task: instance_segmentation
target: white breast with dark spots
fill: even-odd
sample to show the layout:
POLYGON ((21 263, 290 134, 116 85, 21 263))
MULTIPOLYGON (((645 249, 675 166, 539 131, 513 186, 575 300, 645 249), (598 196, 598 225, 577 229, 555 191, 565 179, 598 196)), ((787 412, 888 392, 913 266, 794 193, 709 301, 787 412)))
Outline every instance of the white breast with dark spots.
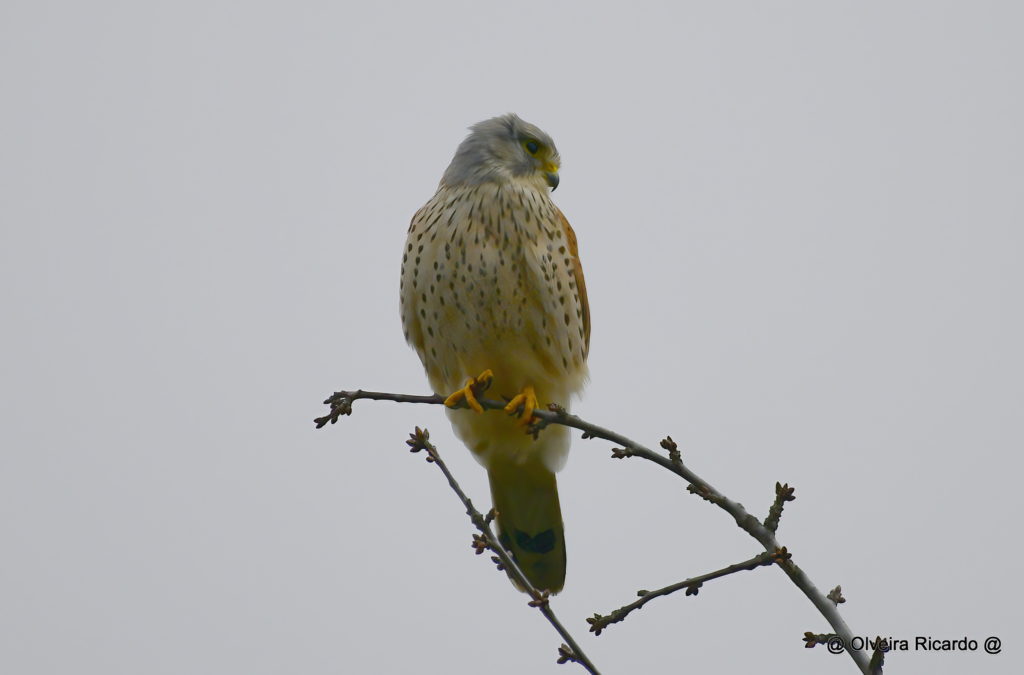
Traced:
POLYGON ((546 193, 531 186, 512 183, 441 189, 414 217, 403 254, 401 292, 401 313, 406 339, 416 348, 435 390, 446 393, 463 384, 465 378, 491 368, 500 392, 515 391, 529 383, 547 394, 547 399, 567 403, 566 397, 580 389, 586 376, 583 309, 573 270, 574 262, 556 210, 546 193))

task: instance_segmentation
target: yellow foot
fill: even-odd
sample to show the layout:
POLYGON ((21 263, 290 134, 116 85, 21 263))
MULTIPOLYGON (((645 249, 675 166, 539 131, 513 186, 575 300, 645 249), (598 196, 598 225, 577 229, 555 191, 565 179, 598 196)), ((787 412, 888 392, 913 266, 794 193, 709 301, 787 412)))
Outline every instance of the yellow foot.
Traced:
POLYGON ((540 406, 533 387, 528 385, 523 388, 521 392, 511 399, 503 410, 510 415, 518 416, 518 423, 522 426, 528 425, 534 421, 533 411, 540 406))
POLYGON ((486 391, 490 386, 493 379, 493 375, 492 371, 488 369, 483 372, 475 378, 469 378, 463 388, 456 391, 449 395, 444 402, 445 407, 456 408, 460 407, 463 402, 469 407, 477 412, 482 413, 483 409, 476 397, 486 391))

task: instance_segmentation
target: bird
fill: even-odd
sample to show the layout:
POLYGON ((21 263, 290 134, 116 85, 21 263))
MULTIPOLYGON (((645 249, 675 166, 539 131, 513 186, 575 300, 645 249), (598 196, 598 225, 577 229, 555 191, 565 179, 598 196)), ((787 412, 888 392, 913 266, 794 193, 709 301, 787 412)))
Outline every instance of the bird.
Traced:
POLYGON ((553 402, 568 410, 570 399, 580 393, 587 382, 591 326, 589 305, 575 232, 550 195, 559 186, 560 155, 550 135, 512 113, 478 122, 458 147, 432 198, 413 215, 403 253, 400 287, 400 308, 405 339, 419 355, 432 389, 443 396, 453 431, 487 470, 499 539, 535 589, 555 594, 563 589, 566 575, 565 535, 555 474, 564 466, 571 443, 567 427, 552 424, 537 434, 529 434, 534 411, 553 402), (485 412, 477 399, 490 388, 508 401, 503 412, 485 412))

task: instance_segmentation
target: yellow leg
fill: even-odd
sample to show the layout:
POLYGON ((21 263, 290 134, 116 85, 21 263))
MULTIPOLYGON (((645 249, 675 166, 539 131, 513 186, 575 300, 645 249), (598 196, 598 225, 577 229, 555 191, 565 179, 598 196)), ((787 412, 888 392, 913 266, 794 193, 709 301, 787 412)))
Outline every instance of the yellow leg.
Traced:
POLYGON ((475 378, 469 378, 464 387, 454 392, 445 399, 444 405, 450 408, 459 408, 463 402, 469 407, 477 412, 482 413, 483 409, 476 397, 484 392, 490 387, 493 377, 492 371, 488 369, 483 372, 475 378))
POLYGON ((523 388, 521 392, 511 399, 503 410, 510 415, 519 416, 518 423, 524 427, 534 421, 533 411, 540 406, 533 387, 528 385, 523 388))

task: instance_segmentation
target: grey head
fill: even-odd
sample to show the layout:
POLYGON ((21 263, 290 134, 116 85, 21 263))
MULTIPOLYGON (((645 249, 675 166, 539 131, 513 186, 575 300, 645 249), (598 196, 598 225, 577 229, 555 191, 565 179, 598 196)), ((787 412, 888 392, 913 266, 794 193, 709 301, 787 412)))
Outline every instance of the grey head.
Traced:
POLYGON ((553 189, 557 187, 560 158, 551 137, 536 126, 521 119, 513 113, 500 116, 482 121, 470 127, 471 132, 458 148, 452 161, 441 179, 441 187, 452 187, 462 185, 472 186, 490 182, 500 183, 515 180, 535 181, 542 186, 546 183, 553 189))

